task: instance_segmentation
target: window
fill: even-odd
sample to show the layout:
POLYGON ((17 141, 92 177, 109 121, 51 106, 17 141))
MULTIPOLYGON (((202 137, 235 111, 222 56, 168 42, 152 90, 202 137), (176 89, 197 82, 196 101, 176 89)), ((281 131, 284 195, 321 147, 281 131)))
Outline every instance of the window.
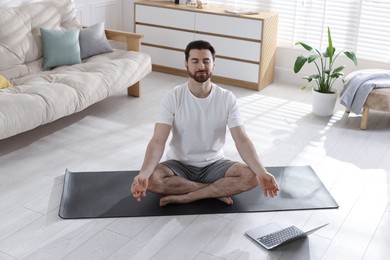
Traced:
POLYGON ((259 10, 271 11, 279 14, 278 42, 278 46, 287 47, 294 47, 295 42, 301 41, 313 46, 323 49, 322 45, 327 46, 327 27, 330 27, 334 44, 339 49, 351 50, 355 51, 359 59, 390 63, 390 19, 388 14, 390 13, 390 0, 235 0, 237 1, 229 0, 224 1, 208 0, 209 4, 229 5, 233 7, 242 8, 255 8, 259 10))

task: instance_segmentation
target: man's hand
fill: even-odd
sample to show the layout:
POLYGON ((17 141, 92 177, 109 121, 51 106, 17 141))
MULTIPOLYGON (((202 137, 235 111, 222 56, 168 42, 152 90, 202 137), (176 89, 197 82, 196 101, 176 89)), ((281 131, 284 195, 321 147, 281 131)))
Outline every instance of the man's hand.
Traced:
POLYGON ((262 188, 265 196, 268 197, 268 194, 270 197, 274 197, 277 196, 277 192, 279 191, 279 187, 273 175, 269 173, 265 173, 260 176, 258 176, 258 178, 260 185, 262 188))
POLYGON ((146 192, 148 185, 148 178, 143 176, 137 175, 134 179, 132 184, 131 187, 131 191, 133 195, 133 196, 137 201, 141 201, 141 197, 145 197, 146 196, 146 192))

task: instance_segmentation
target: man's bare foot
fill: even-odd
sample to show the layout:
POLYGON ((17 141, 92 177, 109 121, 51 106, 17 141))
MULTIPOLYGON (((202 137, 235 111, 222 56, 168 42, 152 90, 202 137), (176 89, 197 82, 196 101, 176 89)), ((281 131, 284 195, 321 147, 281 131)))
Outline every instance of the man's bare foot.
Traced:
POLYGON ((174 203, 178 203, 180 204, 192 202, 193 201, 189 199, 188 196, 184 195, 169 195, 162 197, 160 200, 160 206, 164 206, 168 204, 174 203))
MULTIPOLYGON (((168 204, 176 203, 181 204, 193 202, 195 200, 191 200, 188 195, 169 195, 162 197, 160 200, 160 206, 164 206, 168 204)), ((226 196, 226 197, 215 198, 229 205, 233 205, 233 201, 230 196, 226 196)))
POLYGON ((224 197, 216 198, 219 200, 229 205, 233 205, 233 201, 231 197, 227 196, 228 197, 224 197))

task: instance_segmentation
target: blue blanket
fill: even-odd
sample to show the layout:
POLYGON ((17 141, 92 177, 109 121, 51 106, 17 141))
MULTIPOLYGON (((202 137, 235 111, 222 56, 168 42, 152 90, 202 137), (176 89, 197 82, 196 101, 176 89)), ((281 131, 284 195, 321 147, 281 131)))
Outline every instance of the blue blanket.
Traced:
POLYGON ((340 103, 345 106, 353 112, 357 114, 361 114, 364 104, 370 92, 375 88, 381 88, 390 87, 390 70, 359 70, 348 75, 344 84, 344 88, 340 94, 340 103))

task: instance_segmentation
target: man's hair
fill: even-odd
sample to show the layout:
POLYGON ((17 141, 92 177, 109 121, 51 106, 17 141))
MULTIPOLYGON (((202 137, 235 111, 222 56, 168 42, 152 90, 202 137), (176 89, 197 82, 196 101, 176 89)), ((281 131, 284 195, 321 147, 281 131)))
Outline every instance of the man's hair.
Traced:
POLYGON ((208 42, 203 40, 195 40, 197 41, 193 41, 188 44, 185 50, 185 60, 188 61, 189 57, 190 50, 195 49, 201 50, 206 49, 210 51, 214 61, 215 59, 215 50, 213 46, 208 42))

